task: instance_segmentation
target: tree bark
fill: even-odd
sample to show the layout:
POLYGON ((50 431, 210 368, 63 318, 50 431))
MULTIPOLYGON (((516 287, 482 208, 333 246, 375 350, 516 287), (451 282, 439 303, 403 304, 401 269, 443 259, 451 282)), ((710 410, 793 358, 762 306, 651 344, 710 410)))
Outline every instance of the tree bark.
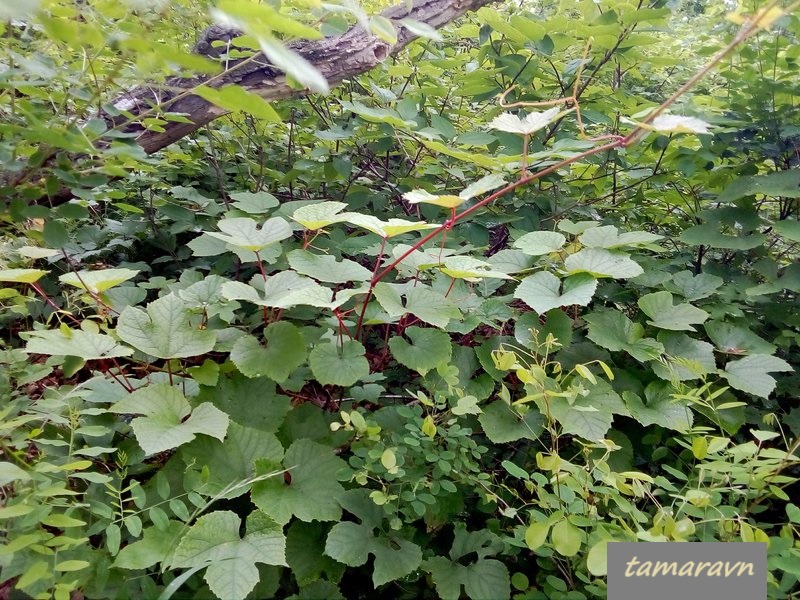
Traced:
MULTIPOLYGON (((465 14, 498 0, 414 0, 410 9, 401 4, 385 11, 381 14, 394 22, 399 37, 394 45, 386 43, 359 25, 354 26, 342 35, 314 41, 293 42, 289 47, 315 66, 333 87, 346 79, 370 70, 408 45, 416 36, 396 21, 407 18, 424 23, 437 29, 465 14)), ((128 118, 106 116, 107 121, 112 125, 152 110, 155 98, 157 107, 172 113, 183 113, 192 123, 170 122, 164 125, 164 131, 158 132, 144 130, 135 123, 122 129, 128 132, 140 132, 135 141, 149 154, 158 151, 226 113, 226 111, 195 95, 181 93, 205 82, 204 78, 172 78, 164 88, 142 85, 115 99, 114 106, 128 113, 128 118)), ((222 75, 214 78, 213 87, 237 84, 269 101, 303 95, 308 92, 290 87, 283 73, 270 65, 266 57, 260 55, 240 65, 233 65, 222 75)), ((215 39, 230 39, 236 32, 212 25, 194 50, 212 57, 216 51, 209 43, 215 39)))

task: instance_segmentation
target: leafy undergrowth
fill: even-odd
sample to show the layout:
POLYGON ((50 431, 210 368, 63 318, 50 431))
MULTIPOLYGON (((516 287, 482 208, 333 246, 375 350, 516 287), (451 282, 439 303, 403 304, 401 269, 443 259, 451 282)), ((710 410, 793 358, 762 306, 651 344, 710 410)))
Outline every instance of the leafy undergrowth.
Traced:
MULTIPOLYGON (((800 21, 790 14, 754 22, 755 47, 732 43, 735 60, 708 59, 720 72, 676 110, 661 81, 666 73, 684 82, 687 62, 668 54, 666 23, 687 36, 716 17, 603 1, 603 12, 576 2, 574 16, 484 8, 441 40, 414 44, 402 58, 325 97, 275 105, 290 126, 234 115, 177 148, 133 164, 130 153, 110 151, 88 176, 60 163, 35 185, 76 185, 77 176, 97 178, 66 205, 36 204, 21 181, 3 223, 0 406, 3 546, 0 550, 2 588, 36 598, 399 598, 575 600, 606 597, 606 544, 615 541, 767 541, 770 598, 794 598, 800 589, 800 510, 796 502, 800 472, 798 384, 798 211, 796 39, 800 21), (504 90, 506 102, 527 102, 521 111, 494 104, 504 90), (769 56, 771 75, 754 65, 769 56)), ((74 124, 37 85, 91 86, 48 43, 80 45, 63 26, 114 28, 112 21, 74 20, 66 12, 3 44, 18 77, 0 80, 4 110, 19 121, 4 128, 2 151, 36 164, 37 122, 70 131, 74 124)), ((108 57, 98 63, 112 94, 121 77, 108 57)), ((703 57, 724 46, 734 30, 726 30, 703 42, 703 57)), ((100 5, 87 15, 120 15, 100 5)))

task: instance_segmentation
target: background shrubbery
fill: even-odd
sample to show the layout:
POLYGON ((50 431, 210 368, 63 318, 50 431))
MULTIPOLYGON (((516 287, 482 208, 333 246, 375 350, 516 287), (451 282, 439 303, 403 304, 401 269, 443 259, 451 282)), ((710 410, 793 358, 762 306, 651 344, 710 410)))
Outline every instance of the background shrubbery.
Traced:
MULTIPOLYGON (((800 595, 800 460, 799 349, 800 140, 798 15, 773 10, 757 17, 757 31, 720 61, 713 58, 762 6, 747 4, 732 12, 721 3, 518 2, 484 7, 435 36, 421 39, 380 67, 322 94, 267 104, 236 94, 214 100, 241 108, 150 157, 141 151, 124 110, 110 130, 111 102, 136 83, 219 70, 219 65, 188 52, 210 18, 208 3, 47 0, 37 13, 0 0, 0 152, 3 211, 0 247, 0 386, 1 596, 45 598, 366 598, 401 598, 573 600, 605 597, 605 545, 610 541, 767 541, 770 599, 800 595), (669 107, 670 118, 648 124, 648 116, 706 64, 715 68, 669 107), (528 135, 512 117, 561 106, 528 135), (469 213, 442 227, 452 214, 436 196, 460 194, 469 213), (547 174, 515 187, 515 180, 555 165, 547 174), (498 198, 471 212, 492 191, 498 198)), ((334 35, 360 17, 354 6, 285 2, 279 37, 313 28, 334 35)), ((137 121, 154 132, 183 117, 154 109, 137 121)), ((249 55, 247 39, 221 55, 220 63, 249 55)), ((391 39, 391 23, 372 21, 375 33, 391 39)), ((223 11, 249 10, 245 0, 222 4, 223 11)))

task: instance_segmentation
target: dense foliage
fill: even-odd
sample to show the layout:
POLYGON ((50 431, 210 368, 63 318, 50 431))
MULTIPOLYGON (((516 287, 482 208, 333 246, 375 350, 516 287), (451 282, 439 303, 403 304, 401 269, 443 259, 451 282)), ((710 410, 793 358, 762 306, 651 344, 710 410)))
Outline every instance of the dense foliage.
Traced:
MULTIPOLYGON (((388 41, 400 25, 368 16, 352 3, 224 1, 218 9, 229 16, 253 14, 249 30, 214 61, 189 52, 213 11, 201 0, 45 0, 28 3, 0 0, 0 184, 4 203, 0 251, 0 445, 1 595, 36 598, 367 598, 399 598, 575 600, 604 597, 608 541, 768 541, 769 598, 800 598, 800 385, 795 368, 800 362, 800 108, 800 19, 787 7, 755 5, 572 0, 491 4, 437 34, 411 22, 424 37, 377 69, 322 94, 270 104, 237 88, 203 89, 206 98, 233 112, 151 157, 141 152, 131 121, 152 132, 184 117, 155 106, 148 115, 126 115, 115 99, 134 84, 167 82, 172 75, 214 74, 261 42, 337 34, 358 20, 388 41)), ((286 53, 284 66, 298 82, 314 82, 314 69, 286 53)))

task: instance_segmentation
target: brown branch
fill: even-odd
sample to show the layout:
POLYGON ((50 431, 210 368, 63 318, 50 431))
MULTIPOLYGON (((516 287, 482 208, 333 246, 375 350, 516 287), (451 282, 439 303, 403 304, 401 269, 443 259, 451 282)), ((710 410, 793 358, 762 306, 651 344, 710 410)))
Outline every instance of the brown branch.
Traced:
MULTIPOLYGON (((148 154, 155 153, 228 113, 191 92, 200 85, 215 87, 232 84, 239 85, 269 101, 305 96, 309 91, 290 86, 285 74, 271 65, 262 53, 230 63, 226 72, 209 77, 170 78, 163 85, 143 84, 117 97, 112 103, 116 110, 114 114, 106 113, 99 115, 116 131, 134 135, 136 143, 148 154), (139 122, 146 117, 158 116, 164 112, 184 114, 190 123, 168 121, 162 125, 162 131, 146 130, 139 122)), ((313 41, 289 42, 288 47, 310 62, 327 80, 331 87, 374 68, 397 53, 418 37, 398 22, 405 18, 427 24, 437 30, 469 12, 499 0, 415 0, 386 9, 381 15, 394 23, 397 33, 397 43, 388 44, 359 25, 355 25, 343 34, 313 41)), ((194 49, 198 53, 214 58, 220 57, 221 49, 212 45, 214 41, 229 42, 240 33, 235 30, 214 25, 208 28, 194 49)), ((33 202, 53 206, 69 201, 74 196, 67 187, 33 202)), ((87 157, 75 156, 73 162, 80 162, 87 157)))
MULTIPOLYGON (((383 12, 383 16, 393 21, 398 33, 397 43, 390 45, 359 25, 354 26, 342 35, 314 41, 300 41, 287 45, 318 69, 331 86, 370 70, 401 50, 417 37, 397 22, 407 17, 438 29, 468 12, 497 0, 415 0, 410 11, 405 4, 393 7, 383 12)), ((170 122, 164 125, 164 131, 142 131, 136 141, 149 154, 158 151, 222 115, 226 112, 197 96, 185 92, 208 81, 202 78, 184 79, 175 78, 168 81, 165 88, 173 91, 168 92, 145 85, 129 91, 113 103, 135 116, 152 111, 154 98, 159 100, 156 108, 187 115, 191 123, 170 122)), ((291 88, 284 74, 270 65, 261 53, 233 65, 224 75, 214 77, 214 87, 230 84, 238 84, 270 101, 305 95, 308 91, 291 88)), ((208 30, 196 48, 198 52, 213 56, 214 50, 208 40, 225 40, 231 38, 224 29, 214 26, 208 30)), ((137 125, 132 125, 126 131, 137 131, 137 125)))

